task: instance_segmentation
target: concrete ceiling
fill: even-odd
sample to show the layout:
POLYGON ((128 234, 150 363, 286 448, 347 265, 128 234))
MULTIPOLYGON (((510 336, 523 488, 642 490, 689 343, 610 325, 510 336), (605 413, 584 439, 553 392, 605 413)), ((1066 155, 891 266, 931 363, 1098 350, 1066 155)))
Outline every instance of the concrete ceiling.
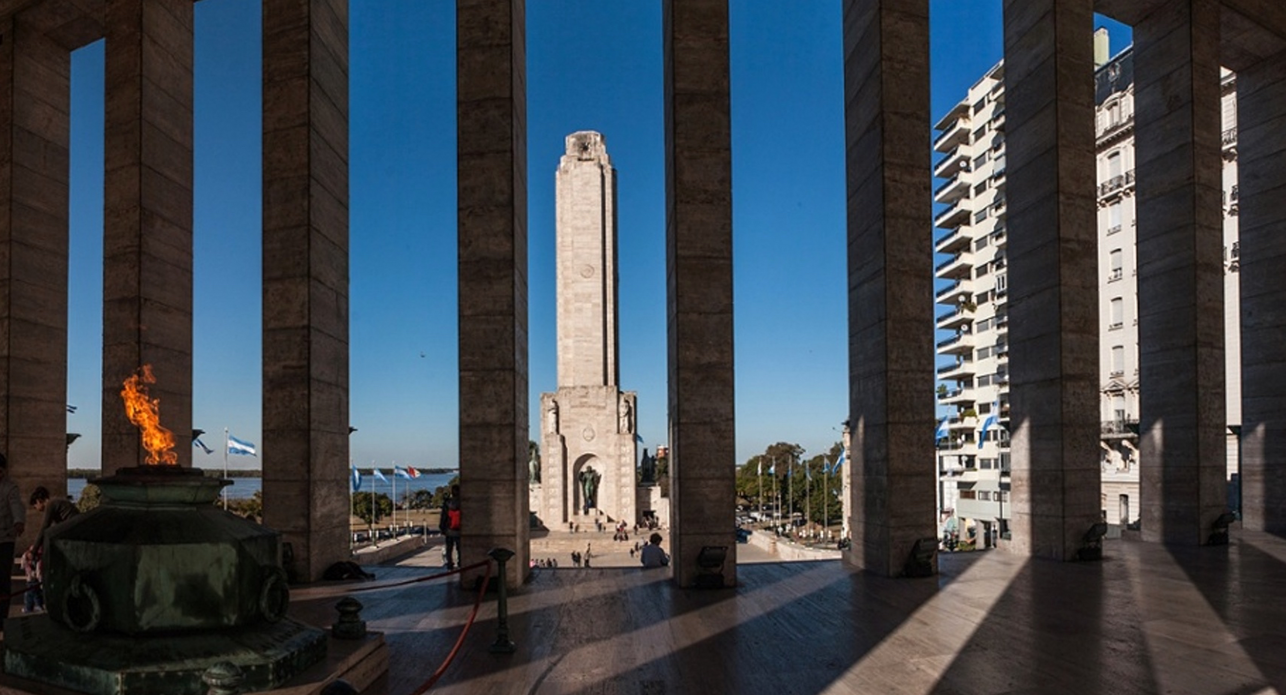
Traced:
MULTIPOLYGON (((1286 51, 1286 3, 1281 0, 1221 0, 1221 64, 1234 71, 1241 70, 1286 51)), ((1096 0, 1095 9, 1099 13, 1126 24, 1135 25, 1171 0, 1096 0)))

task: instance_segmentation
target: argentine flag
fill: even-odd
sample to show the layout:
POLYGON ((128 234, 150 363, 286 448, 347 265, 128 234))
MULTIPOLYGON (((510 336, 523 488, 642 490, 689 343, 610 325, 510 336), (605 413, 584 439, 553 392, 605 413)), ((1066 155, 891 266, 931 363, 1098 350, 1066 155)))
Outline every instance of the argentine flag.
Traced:
POLYGON ((950 416, 945 416, 940 422, 935 434, 935 439, 941 439, 949 436, 949 426, 950 416))
POLYGON ((412 478, 411 474, 407 470, 395 465, 394 468, 394 473, 396 476, 404 478, 408 480, 412 478))
POLYGON ((991 411, 984 421, 978 443, 978 449, 982 449, 986 440, 986 434, 991 427, 997 424, 999 409, 998 402, 993 402, 991 411))
POLYGON ((204 453, 208 455, 215 452, 202 442, 199 437, 193 440, 193 445, 201 449, 204 453))
POLYGON ((229 454, 234 455, 241 455, 256 456, 256 450, 254 444, 229 436, 227 442, 227 449, 229 454))
POLYGON ((384 474, 377 468, 373 468, 372 475, 377 479, 383 482, 388 482, 388 480, 384 474))
POLYGON ((831 473, 834 474, 838 473, 844 463, 846 459, 846 451, 841 447, 841 452, 831 470, 831 473))
POLYGON ((351 466, 351 482, 350 484, 352 493, 360 490, 362 485, 362 475, 355 466, 351 466))

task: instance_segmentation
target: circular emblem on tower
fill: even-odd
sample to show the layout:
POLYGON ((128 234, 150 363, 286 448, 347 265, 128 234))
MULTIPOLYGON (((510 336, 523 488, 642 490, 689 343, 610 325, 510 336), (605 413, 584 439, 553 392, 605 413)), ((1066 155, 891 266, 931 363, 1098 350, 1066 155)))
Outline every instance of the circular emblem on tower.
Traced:
POLYGON ((585 441, 593 441, 596 435, 596 433, 593 427, 588 424, 583 430, 582 435, 585 441))
POLYGON ((580 273, 583 278, 590 278, 594 275, 595 271, 594 266, 586 264, 582 267, 580 273))

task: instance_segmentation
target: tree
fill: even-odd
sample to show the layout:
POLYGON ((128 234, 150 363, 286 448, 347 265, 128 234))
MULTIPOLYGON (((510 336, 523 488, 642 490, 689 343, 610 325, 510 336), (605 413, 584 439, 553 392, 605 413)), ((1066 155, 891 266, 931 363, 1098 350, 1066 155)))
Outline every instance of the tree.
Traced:
POLYGON ((434 493, 426 489, 417 489, 406 498, 406 505, 408 509, 418 510, 421 509, 431 509, 435 508, 434 499, 434 493))
POLYGON ((657 455, 655 458, 657 482, 661 490, 661 496, 668 498, 670 493, 670 479, 668 463, 668 451, 663 455, 657 455))
POLYGON ((77 503, 77 507, 81 513, 87 512, 99 506, 101 499, 101 490, 97 485, 91 484, 86 484, 77 503))
POLYGON ((367 493, 361 493, 353 496, 352 507, 352 514, 360 518, 369 524, 376 524, 381 517, 391 515, 393 508, 392 501, 388 495, 384 493, 375 494, 376 517, 372 519, 372 495, 367 493))
MULTIPOLYGON (((228 511, 236 514, 240 516, 257 520, 262 518, 263 512, 263 508, 262 491, 256 491, 251 498, 245 499, 237 499, 229 500, 228 505, 228 511)), ((217 499, 214 504, 221 504, 217 499)))

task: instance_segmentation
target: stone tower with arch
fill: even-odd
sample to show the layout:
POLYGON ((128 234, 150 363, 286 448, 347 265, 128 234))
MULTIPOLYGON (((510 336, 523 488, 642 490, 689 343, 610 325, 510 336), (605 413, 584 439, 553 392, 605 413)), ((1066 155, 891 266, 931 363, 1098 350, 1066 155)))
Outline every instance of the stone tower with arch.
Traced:
POLYGON ((616 178, 601 133, 581 130, 568 136, 556 175, 556 274, 558 390, 541 396, 541 465, 531 479, 531 509, 551 529, 596 520, 636 523, 637 393, 619 390, 616 248, 616 178))

